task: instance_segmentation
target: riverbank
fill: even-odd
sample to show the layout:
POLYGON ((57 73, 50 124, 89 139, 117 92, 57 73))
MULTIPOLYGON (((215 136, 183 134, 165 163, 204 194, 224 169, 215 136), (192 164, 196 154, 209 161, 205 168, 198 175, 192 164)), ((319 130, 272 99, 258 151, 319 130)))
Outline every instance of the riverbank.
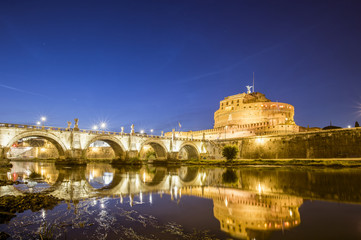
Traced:
MULTIPOLYGON (((158 160, 152 161, 138 160, 132 159, 128 161, 122 160, 93 160, 83 160, 79 162, 73 160, 68 162, 64 160, 59 161, 55 160, 31 159, 30 162, 46 162, 50 163, 54 162, 60 165, 85 165, 88 163, 109 163, 116 166, 128 165, 135 166, 150 164, 162 166, 163 165, 175 165, 180 166, 189 165, 212 166, 222 166, 226 167, 233 166, 266 166, 264 165, 273 166, 298 166, 321 167, 331 167, 335 168, 348 167, 361 167, 361 158, 350 158, 346 159, 342 158, 333 158, 331 159, 236 159, 229 163, 226 159, 222 159, 178 160, 158 160)), ((13 161, 26 162, 30 160, 11 160, 13 161)))
POLYGON ((281 166, 300 166, 323 167, 361 167, 361 158, 355 158, 345 159, 336 158, 332 159, 236 159, 231 162, 226 162, 228 161, 223 159, 215 160, 211 159, 193 160, 188 160, 182 161, 182 164, 193 165, 204 165, 227 166, 255 166, 260 165, 260 166, 264 165, 281 166))

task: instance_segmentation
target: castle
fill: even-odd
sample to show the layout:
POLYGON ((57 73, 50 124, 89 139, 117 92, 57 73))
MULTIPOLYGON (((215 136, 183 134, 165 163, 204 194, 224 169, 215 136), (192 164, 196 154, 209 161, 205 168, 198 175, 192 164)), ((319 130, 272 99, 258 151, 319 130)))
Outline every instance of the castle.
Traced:
MULTIPOLYGON (((198 139, 204 138, 210 140, 244 137, 262 135, 295 133, 300 131, 300 127, 294 123, 294 107, 290 104, 278 102, 273 102, 266 98, 264 94, 257 92, 252 92, 248 89, 247 93, 243 93, 225 97, 220 103, 219 109, 214 113, 214 128, 210 129, 197 131, 179 132, 175 133, 176 137, 182 137, 198 139)), ((165 136, 172 136, 172 132, 167 132, 165 136)))

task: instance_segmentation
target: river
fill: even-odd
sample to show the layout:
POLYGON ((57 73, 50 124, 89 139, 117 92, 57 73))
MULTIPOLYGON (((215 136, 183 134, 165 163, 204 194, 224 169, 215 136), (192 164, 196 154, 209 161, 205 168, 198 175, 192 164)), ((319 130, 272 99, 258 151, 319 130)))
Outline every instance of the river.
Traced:
POLYGON ((18 181, 17 185, 8 185, 0 187, 0 197, 11 195, 20 198, 26 196, 50 196, 60 200, 56 203, 43 209, 27 210, 11 215, 0 213, 0 231, 9 235, 11 239, 182 239, 361 239, 361 168, 344 168, 340 169, 300 167, 277 167, 267 166, 228 168, 187 166, 169 167, 148 165, 144 166, 114 166, 104 163, 89 163, 85 166, 58 166, 50 161, 38 162, 14 162, 12 168, 2 169, 0 173, 0 179, 18 181))

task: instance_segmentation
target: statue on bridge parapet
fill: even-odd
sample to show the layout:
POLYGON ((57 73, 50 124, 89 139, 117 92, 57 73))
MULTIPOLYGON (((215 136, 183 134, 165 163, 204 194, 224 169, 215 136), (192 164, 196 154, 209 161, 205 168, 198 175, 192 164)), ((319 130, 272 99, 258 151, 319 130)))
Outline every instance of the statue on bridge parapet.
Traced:
POLYGON ((71 121, 67 121, 67 125, 68 123, 66 130, 67 131, 69 131, 71 127, 71 121))
POLYGON ((175 134, 175 129, 172 129, 172 139, 175 139, 176 135, 175 134))
POLYGON ((74 131, 79 131, 79 128, 78 123, 79 119, 77 118, 74 119, 75 122, 74 127, 74 131))
POLYGON ((121 130, 121 135, 125 134, 124 133, 124 127, 122 125, 121 130))
POLYGON ((161 131, 161 137, 165 136, 164 135, 164 131, 161 131))
POLYGON ((134 128, 134 124, 132 124, 131 127, 131 134, 134 135, 135 133, 134 128))

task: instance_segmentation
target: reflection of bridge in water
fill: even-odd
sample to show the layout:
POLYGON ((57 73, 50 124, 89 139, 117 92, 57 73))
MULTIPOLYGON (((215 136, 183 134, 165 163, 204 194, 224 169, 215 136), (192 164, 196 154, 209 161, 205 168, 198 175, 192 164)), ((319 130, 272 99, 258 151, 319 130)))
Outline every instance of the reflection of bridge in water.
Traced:
MULTIPOLYGON (((223 169, 205 169, 193 167, 169 168, 144 166, 138 169, 120 168, 115 169, 106 164, 88 164, 88 167, 66 168, 56 168, 52 165, 43 165, 38 169, 48 181, 51 186, 42 192, 63 199, 68 202, 77 202, 83 199, 105 197, 109 197, 122 199, 128 197, 131 205, 134 198, 138 198, 142 201, 152 201, 151 194, 168 194, 179 202, 184 195, 213 199, 214 208, 214 216, 219 220, 221 229, 236 237, 243 238, 256 237, 260 234, 268 234, 272 231, 296 227, 300 222, 300 217, 298 209, 302 204, 304 199, 314 199, 355 203, 361 203, 361 193, 355 193, 354 189, 359 189, 360 177, 360 170, 333 170, 301 171, 278 169, 262 169, 246 168, 235 170, 237 178, 234 183, 225 184, 222 180, 223 169), (102 181, 98 187, 94 187, 94 180, 102 181)), ((0 188, 0 196, 8 194, 19 195, 25 194, 14 186, 5 186, 0 188)), ((13 176, 14 172, 8 175, 13 176)))

